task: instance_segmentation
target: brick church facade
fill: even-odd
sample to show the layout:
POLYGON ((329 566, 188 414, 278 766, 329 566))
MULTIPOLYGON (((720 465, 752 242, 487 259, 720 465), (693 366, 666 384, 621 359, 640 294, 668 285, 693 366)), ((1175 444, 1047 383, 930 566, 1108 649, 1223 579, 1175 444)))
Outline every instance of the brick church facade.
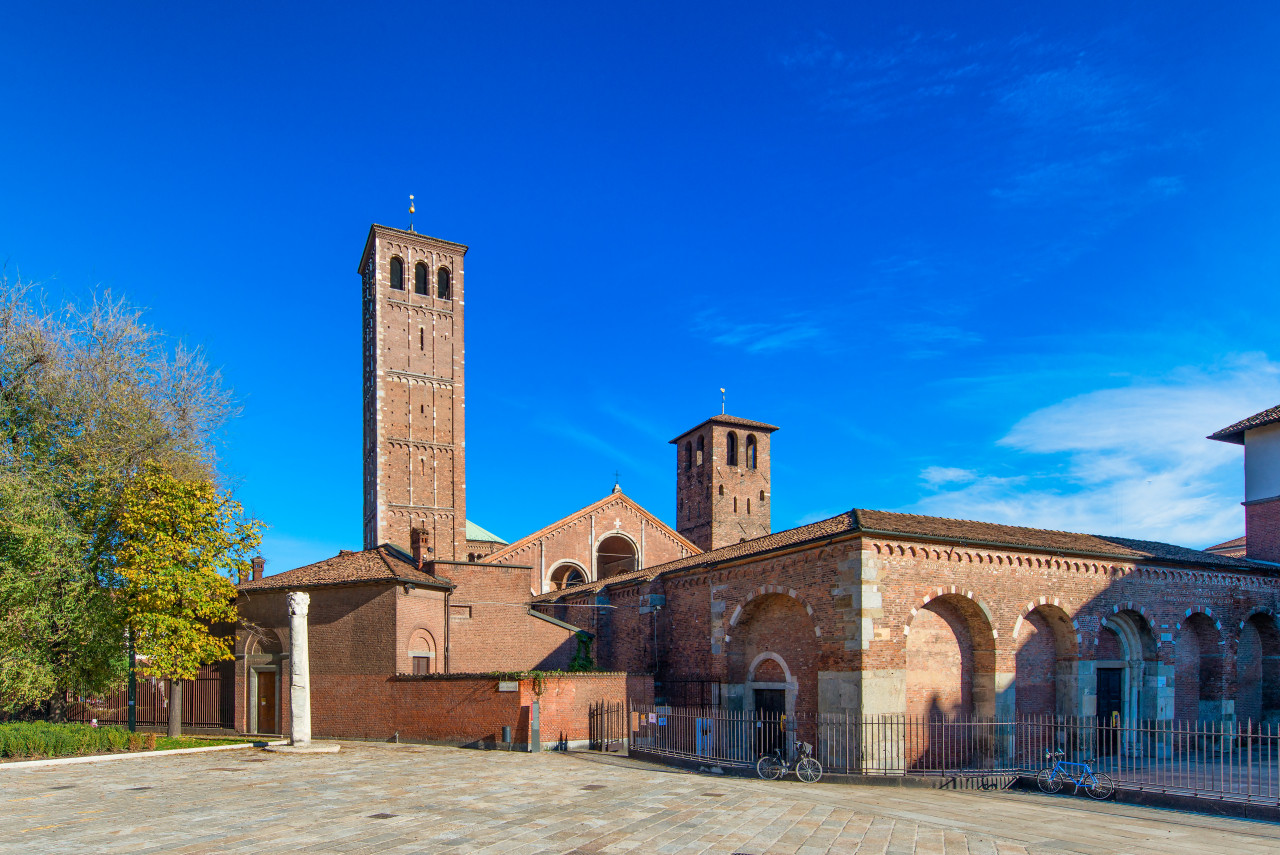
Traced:
POLYGON ((356 679, 565 668, 588 652, 600 670, 654 675, 656 696, 665 702, 809 713, 1005 716, 1053 713, 1141 719, 1280 719, 1280 408, 1260 413, 1209 437, 1245 446, 1247 537, 1203 551, 1159 543, 861 509, 798 528, 772 532, 771 466, 775 425, 721 413, 675 437, 675 528, 618 489, 510 544, 466 519, 464 245, 374 225, 358 266, 363 295, 364 549, 267 577, 259 567, 240 586, 241 627, 237 635, 237 727, 249 730, 283 729, 287 716, 280 690, 288 648, 287 590, 312 593, 311 656, 319 709, 341 708, 342 686, 356 679))

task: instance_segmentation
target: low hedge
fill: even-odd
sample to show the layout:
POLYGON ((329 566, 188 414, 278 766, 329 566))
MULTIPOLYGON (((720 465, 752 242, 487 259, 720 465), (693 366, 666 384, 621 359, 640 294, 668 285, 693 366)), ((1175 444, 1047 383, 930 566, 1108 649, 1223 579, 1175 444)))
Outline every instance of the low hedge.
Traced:
POLYGON ((189 737, 171 738, 153 733, 131 732, 120 726, 95 726, 77 723, 57 724, 36 721, 0 724, 0 758, 37 758, 84 755, 102 753, 147 751, 237 743, 245 741, 241 739, 200 739, 189 737))

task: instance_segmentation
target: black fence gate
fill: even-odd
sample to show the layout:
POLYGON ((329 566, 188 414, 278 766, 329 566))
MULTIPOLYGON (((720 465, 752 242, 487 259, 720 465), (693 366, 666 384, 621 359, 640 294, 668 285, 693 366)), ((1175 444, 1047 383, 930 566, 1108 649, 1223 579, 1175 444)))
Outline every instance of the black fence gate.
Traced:
POLYGON ((591 750, 610 752, 616 752, 623 748, 628 735, 627 713, 625 703, 610 703, 602 701, 592 704, 589 709, 589 746, 591 750))

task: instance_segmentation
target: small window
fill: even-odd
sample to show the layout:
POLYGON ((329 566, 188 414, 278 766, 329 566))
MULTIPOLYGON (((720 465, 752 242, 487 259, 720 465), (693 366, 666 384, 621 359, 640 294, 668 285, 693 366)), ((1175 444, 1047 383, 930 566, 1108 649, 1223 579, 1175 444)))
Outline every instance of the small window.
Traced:
MULTIPOLYGON (((419 334, 420 332, 420 351, 425 351, 425 332, 424 328, 420 327, 419 334)), ((426 293, 424 292, 418 292, 421 293, 426 293)))
POLYGON ((704 437, 700 435, 697 439, 695 462, 696 465, 701 466, 703 463, 705 444, 704 437))
POLYGON ((736 513, 738 512, 738 501, 736 495, 733 499, 733 512, 736 513))
POLYGON ((438 270, 437 279, 437 295, 439 299, 451 299, 451 281, 450 272, 447 267, 442 267, 438 270))
POLYGON ((685 445, 685 455, 684 468, 687 472, 691 469, 693 461, 693 450, 691 442, 687 441, 685 445))
POLYGON ((415 293, 422 295, 429 295, 428 271, 427 266, 419 261, 415 266, 415 293))
POLYGON ((392 257, 390 264, 390 287, 394 290, 404 290, 403 272, 403 261, 398 257, 392 257))
POLYGON ((765 491, 761 490, 759 493, 759 500, 764 502, 765 498, 765 491))
POLYGON ((748 435, 746 442, 746 464, 748 469, 753 470, 757 469, 757 442, 754 435, 748 435))
POLYGON ((432 657, 426 656, 412 656, 412 673, 415 675, 426 675, 431 673, 431 665, 432 657))
POLYGON ((748 497, 746 500, 746 512, 749 516, 751 513, 751 499, 748 497))
POLYGON ((718 488, 718 492, 719 496, 723 497, 724 495, 724 487, 722 483, 718 488))
POLYGON ((735 432, 730 431, 727 435, 726 454, 726 464, 730 466, 738 466, 738 440, 735 432))

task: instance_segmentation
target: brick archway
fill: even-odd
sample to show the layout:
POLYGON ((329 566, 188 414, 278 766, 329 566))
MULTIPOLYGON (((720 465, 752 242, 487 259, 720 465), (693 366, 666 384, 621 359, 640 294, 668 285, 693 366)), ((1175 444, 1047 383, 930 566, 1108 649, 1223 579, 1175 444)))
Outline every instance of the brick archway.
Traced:
POLYGON ((990 627, 990 636, 993 640, 999 637, 992 611, 973 591, 960 589, 958 586, 938 587, 928 595, 924 596, 910 612, 910 617, 903 626, 903 635, 909 635, 912 622, 921 609, 925 608, 929 603, 941 597, 955 596, 970 600, 981 611, 990 627))
MULTIPOLYGON (((735 627, 753 600, 763 596, 781 594, 790 597, 803 607, 813 623, 815 637, 821 638, 822 634, 821 627, 816 618, 812 606, 805 601, 795 589, 777 585, 764 585, 752 590, 745 600, 734 609, 729 621, 729 628, 735 627)), ((724 641, 727 645, 731 640, 731 635, 726 635, 724 641)))

